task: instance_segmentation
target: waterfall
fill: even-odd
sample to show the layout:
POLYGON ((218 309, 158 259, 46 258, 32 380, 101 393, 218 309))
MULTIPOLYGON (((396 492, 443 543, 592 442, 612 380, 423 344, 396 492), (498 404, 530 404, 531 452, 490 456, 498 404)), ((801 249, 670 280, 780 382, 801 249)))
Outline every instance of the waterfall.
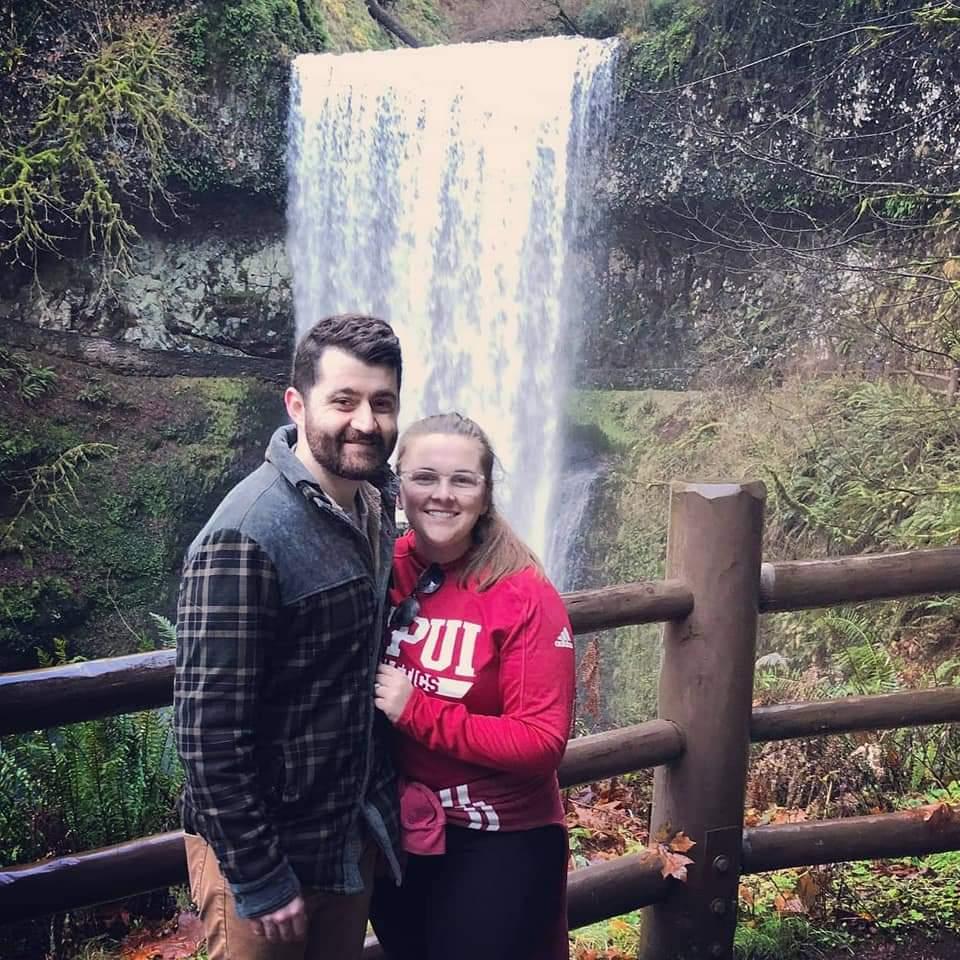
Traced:
POLYGON ((593 181, 610 114, 616 42, 561 37, 520 42, 467 44, 339 55, 302 55, 293 64, 289 136, 288 240, 298 330, 331 312, 369 312, 390 320, 400 339, 405 363, 400 426, 427 414, 455 409, 474 418, 488 433, 504 470, 496 486, 499 507, 558 578, 565 550, 547 535, 564 504, 554 503, 562 459, 560 430, 565 392, 580 322, 575 252, 591 207, 593 181))
POLYGON ((580 582, 583 565, 583 557, 580 547, 584 533, 583 524, 589 505, 594 486, 601 475, 601 470, 596 463, 571 464, 561 475, 557 491, 561 507, 556 513, 549 535, 547 555, 552 558, 551 577, 559 590, 574 590, 583 586, 580 582))

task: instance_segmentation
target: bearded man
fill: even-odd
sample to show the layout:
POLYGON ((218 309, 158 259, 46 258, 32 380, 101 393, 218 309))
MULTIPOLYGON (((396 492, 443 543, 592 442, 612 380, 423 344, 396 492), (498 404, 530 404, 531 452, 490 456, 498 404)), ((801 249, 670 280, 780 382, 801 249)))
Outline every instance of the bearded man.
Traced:
POLYGON ((293 425, 280 428, 270 442, 264 463, 226 496, 187 551, 178 604, 178 642, 174 701, 176 742, 186 775, 182 812, 191 889, 205 925, 209 960, 350 960, 361 956, 375 862, 379 859, 399 879, 397 785, 386 745, 388 724, 374 709, 374 682, 382 645, 384 612, 395 534, 393 476, 386 464, 396 442, 402 360, 398 340, 387 323, 369 316, 343 315, 319 320, 298 343, 284 400, 293 425))

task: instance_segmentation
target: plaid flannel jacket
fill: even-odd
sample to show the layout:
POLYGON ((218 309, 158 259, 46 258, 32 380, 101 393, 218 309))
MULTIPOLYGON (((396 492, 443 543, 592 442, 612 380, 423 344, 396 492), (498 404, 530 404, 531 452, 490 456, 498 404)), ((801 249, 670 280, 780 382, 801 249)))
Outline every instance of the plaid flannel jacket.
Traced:
POLYGON ((392 496, 368 484, 360 491, 380 537, 373 547, 348 516, 330 503, 292 451, 296 428, 284 427, 273 436, 264 464, 229 493, 188 550, 178 603, 178 643, 174 701, 176 741, 187 774, 182 806, 184 829, 201 836, 213 847, 243 915, 257 915, 284 905, 302 885, 340 894, 362 889, 358 866, 363 821, 394 865, 399 838, 395 776, 389 756, 389 724, 373 707, 373 684, 383 638, 382 622, 395 532, 392 496))

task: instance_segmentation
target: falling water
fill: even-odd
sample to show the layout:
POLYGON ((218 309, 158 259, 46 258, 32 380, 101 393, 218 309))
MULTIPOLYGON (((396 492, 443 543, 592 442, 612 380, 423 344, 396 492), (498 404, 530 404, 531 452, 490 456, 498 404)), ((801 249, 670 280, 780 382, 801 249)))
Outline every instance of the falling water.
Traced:
POLYGON ((553 37, 524 42, 453 45, 414 50, 299 56, 294 63, 289 145, 289 243, 298 327, 302 330, 324 314, 349 311, 371 312, 389 319, 400 337, 405 362, 401 425, 426 414, 455 409, 474 417, 488 432, 505 471, 497 495, 503 511, 558 578, 562 573, 564 546, 548 536, 561 460, 559 420, 580 318, 572 255, 582 233, 611 107, 615 42, 553 37))

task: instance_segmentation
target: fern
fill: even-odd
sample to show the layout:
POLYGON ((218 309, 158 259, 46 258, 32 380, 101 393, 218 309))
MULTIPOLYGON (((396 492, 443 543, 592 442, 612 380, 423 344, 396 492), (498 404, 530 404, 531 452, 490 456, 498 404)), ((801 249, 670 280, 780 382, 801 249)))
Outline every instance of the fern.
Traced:
POLYGON ((834 663, 840 670, 843 680, 839 695, 859 694, 868 695, 890 692, 901 688, 897 668, 882 642, 877 637, 877 622, 862 613, 851 612, 829 613, 818 618, 817 625, 831 633, 834 641, 833 655, 834 663))
POLYGON ((71 725, 57 730, 0 739, 0 861, 11 864, 101 846, 168 829, 176 825, 175 803, 183 780, 173 740, 171 712, 169 708, 71 725))
POLYGON ((151 612, 149 615, 154 622, 157 628, 161 643, 164 648, 175 648, 177 640, 176 624, 171 621, 165 616, 151 612))

